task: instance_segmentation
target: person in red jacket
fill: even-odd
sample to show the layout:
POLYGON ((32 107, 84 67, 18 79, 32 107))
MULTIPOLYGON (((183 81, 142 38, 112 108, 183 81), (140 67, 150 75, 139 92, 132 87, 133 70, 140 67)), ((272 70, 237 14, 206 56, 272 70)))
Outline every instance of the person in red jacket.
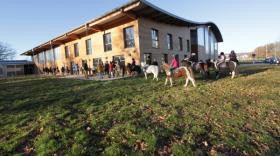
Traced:
POLYGON ((109 64, 109 77, 113 77, 113 63, 111 61, 109 64))
POLYGON ((177 67, 178 69, 179 65, 178 61, 175 56, 174 54, 170 65, 172 67, 170 68, 171 74, 177 67))

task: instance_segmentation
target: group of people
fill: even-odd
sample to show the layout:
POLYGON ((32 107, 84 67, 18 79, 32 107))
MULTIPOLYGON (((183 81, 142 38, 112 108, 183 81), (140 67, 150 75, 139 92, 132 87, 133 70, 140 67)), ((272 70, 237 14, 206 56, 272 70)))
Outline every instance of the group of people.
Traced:
MULTIPOLYGON (((239 63, 239 62, 237 58, 237 56, 235 52, 235 51, 232 50, 229 55, 229 61, 232 61, 237 63, 238 65, 239 63)), ((223 53, 222 51, 218 57, 218 63, 222 63, 226 62, 226 58, 227 60, 225 53, 224 55, 224 51, 223 53)))
POLYGON ((44 67, 43 70, 44 73, 50 75, 48 74, 56 75, 56 74, 60 73, 60 72, 58 67, 44 67))
MULTIPOLYGON (((97 74, 99 79, 103 79, 105 75, 109 77, 107 78, 112 78, 117 77, 121 75, 124 76, 126 70, 125 65, 123 65, 118 61, 109 61, 111 62, 106 61, 105 64, 101 61, 99 61, 97 65, 94 64, 92 68, 89 68, 88 64, 87 63, 83 63, 82 67, 80 69, 78 64, 73 64, 71 68, 73 69, 71 71, 68 66, 65 67, 63 66, 60 71, 58 67, 47 67, 43 68, 43 72, 47 74, 58 74, 61 70, 62 75, 68 74, 69 75, 71 73, 75 75, 79 75, 81 70, 85 77, 86 78, 88 78, 88 76, 92 71, 92 74, 97 74)), ((177 68, 179 67, 179 62, 175 55, 173 55, 172 58, 170 66, 171 67, 170 71, 172 72, 177 68)), ((226 62, 226 55, 222 51, 218 57, 217 64, 218 62, 218 64, 226 62)), ((239 64, 238 60, 237 59, 236 53, 232 50, 230 54, 229 55, 229 60, 235 62, 239 64)), ((196 62, 197 59, 195 53, 190 53, 192 54, 188 57, 184 58, 184 60, 187 60, 192 62, 196 62)), ((132 70, 136 68, 136 62, 134 58, 132 58, 131 65, 130 63, 131 67, 132 70)), ((156 59, 152 60, 154 61, 149 61, 148 65, 154 65, 158 66, 159 65, 156 59)))
POLYGON ((105 64, 101 61, 96 65, 93 65, 93 73, 98 75, 98 78, 101 79, 102 79, 106 76, 108 76, 108 78, 112 78, 117 77, 121 75, 124 76, 124 68, 120 62, 121 61, 109 61, 111 62, 106 61, 105 64))

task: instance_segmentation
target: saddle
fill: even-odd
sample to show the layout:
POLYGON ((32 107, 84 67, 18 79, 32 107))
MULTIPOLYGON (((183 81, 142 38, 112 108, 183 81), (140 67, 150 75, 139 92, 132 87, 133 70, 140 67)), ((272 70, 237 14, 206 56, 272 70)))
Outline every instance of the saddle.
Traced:
POLYGON ((217 67, 221 68, 225 68, 229 66, 229 62, 231 62, 227 60, 224 62, 217 63, 217 67))

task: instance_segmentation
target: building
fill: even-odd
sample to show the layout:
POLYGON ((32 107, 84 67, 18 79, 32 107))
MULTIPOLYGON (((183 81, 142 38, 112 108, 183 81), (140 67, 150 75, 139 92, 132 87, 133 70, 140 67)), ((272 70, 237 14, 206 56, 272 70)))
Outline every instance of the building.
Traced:
POLYGON ((216 59, 218 51, 218 43, 223 41, 219 28, 212 22, 201 23, 188 20, 182 18, 165 11, 150 3, 144 0, 134 0, 122 6, 80 26, 51 40, 23 53, 23 55, 29 55, 40 70, 44 67, 56 66, 60 69, 62 66, 71 68, 73 64, 78 64, 80 68, 85 61, 91 67, 101 61, 103 62, 107 61, 118 60, 125 64, 130 63, 133 57, 138 65, 143 61, 148 63, 155 58, 158 61, 164 60, 169 63, 174 54, 180 60, 191 53, 196 53, 197 60, 216 59))
POLYGON ((35 70, 34 71, 35 67, 33 63, 33 62, 25 60, 0 60, 0 78, 12 77, 17 76, 21 76, 29 74, 34 74, 35 70))

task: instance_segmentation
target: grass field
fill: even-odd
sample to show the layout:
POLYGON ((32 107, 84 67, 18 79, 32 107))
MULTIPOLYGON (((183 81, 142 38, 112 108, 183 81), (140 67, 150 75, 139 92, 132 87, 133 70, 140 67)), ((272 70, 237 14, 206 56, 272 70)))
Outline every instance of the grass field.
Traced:
POLYGON ((188 155, 199 155, 203 154, 216 155, 280 155, 280 68, 272 66, 242 67, 240 76, 233 80, 228 77, 216 81, 212 80, 207 81, 197 80, 198 88, 193 88, 190 84, 187 90, 183 87, 184 80, 176 81, 176 87, 163 86, 165 78, 161 77, 160 82, 147 81, 142 78, 134 78, 112 81, 101 82, 66 79, 45 78, 27 78, 0 80, 0 155, 127 155, 188 155))

